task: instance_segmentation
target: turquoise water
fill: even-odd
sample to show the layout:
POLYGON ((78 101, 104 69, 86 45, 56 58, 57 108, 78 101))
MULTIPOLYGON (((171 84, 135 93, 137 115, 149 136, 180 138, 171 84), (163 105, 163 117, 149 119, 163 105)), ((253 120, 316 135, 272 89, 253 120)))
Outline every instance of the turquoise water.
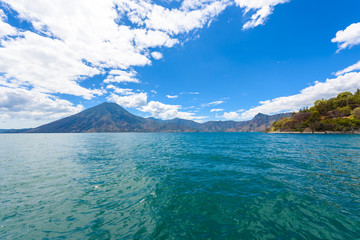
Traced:
POLYGON ((301 239, 360 239, 360 136, 350 135, 302 135, 246 133, 110 133, 106 134, 4 134, 0 136, 0 239, 7 239, 301 239))

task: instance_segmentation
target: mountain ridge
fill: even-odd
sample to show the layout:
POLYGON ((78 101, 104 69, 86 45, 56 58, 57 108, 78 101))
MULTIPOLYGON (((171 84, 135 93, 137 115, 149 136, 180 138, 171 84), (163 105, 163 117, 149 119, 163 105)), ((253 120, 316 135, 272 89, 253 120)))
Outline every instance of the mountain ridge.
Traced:
POLYGON ((287 113, 272 115, 258 114, 251 120, 247 121, 209 121, 204 123, 200 123, 190 120, 176 118, 168 120, 163 120, 152 118, 145 118, 134 115, 115 103, 105 102, 73 115, 45 124, 35 128, 19 130, 4 131, 3 133, 74 133, 107 132, 250 132, 259 131, 263 132, 270 127, 272 123, 283 117, 292 115, 287 113))

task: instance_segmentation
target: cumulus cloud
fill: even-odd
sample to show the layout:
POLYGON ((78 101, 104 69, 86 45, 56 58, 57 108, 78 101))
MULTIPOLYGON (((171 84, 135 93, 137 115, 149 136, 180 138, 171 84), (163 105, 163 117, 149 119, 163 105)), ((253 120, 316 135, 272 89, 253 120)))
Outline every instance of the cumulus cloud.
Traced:
POLYGON ((172 99, 178 98, 178 95, 166 95, 167 98, 172 99))
POLYGON ((195 114, 190 112, 186 112, 180 111, 181 107, 180 105, 175 105, 165 104, 158 101, 151 101, 146 105, 144 106, 139 109, 140 111, 150 113, 152 117, 163 119, 168 119, 179 118, 191 120, 197 120, 205 118, 206 117, 199 116, 195 116, 195 114))
POLYGON ((226 112, 220 117, 222 117, 228 120, 236 120, 240 118, 240 115, 236 112, 226 112))
POLYGON ((210 112, 215 112, 224 111, 224 109, 211 109, 210 112))
POLYGON ((163 56, 160 52, 158 52, 155 51, 151 53, 151 55, 154 59, 158 60, 164 57, 163 56))
POLYGON ((0 86, 0 121, 4 123, 6 122, 8 127, 13 128, 35 127, 45 123, 43 119, 49 119, 53 120, 73 114, 77 113, 83 110, 83 106, 79 105, 75 106, 69 101, 57 98, 50 95, 38 92, 34 90, 29 90, 17 88, 18 89, 0 86), (31 122, 27 121, 27 119, 34 119, 35 121, 31 122))
POLYGON ((349 26, 344 30, 341 30, 336 33, 336 37, 331 40, 334 43, 338 43, 338 51, 343 50, 341 49, 351 48, 352 46, 360 44, 360 22, 358 23, 354 23, 349 26))
POLYGON ((272 100, 261 101, 259 106, 252 108, 241 113, 238 117, 233 113, 230 113, 226 116, 236 117, 231 119, 237 119, 241 120, 253 118, 258 113, 270 114, 274 114, 284 112, 288 112, 297 111, 301 108, 308 106, 308 107, 312 106, 315 101, 321 99, 327 99, 335 96, 339 93, 345 91, 355 92, 356 90, 360 88, 360 72, 350 72, 332 79, 328 79, 324 82, 316 82, 314 85, 301 90, 299 94, 271 99, 272 100))
POLYGON ((76 57, 76 53, 67 47, 65 43, 59 40, 47 38, 31 32, 24 32, 21 38, 12 39, 2 42, 3 47, 0 47, 0 72, 3 72, 8 82, 17 83, 18 87, 31 86, 40 92, 51 93, 61 93, 84 97, 86 99, 91 99, 96 94, 101 95, 100 91, 88 89, 80 86, 78 83, 85 76, 90 77, 99 73, 99 70, 88 66, 76 57))
POLYGON ((170 119, 176 117, 178 113, 178 110, 182 107, 179 105, 172 105, 166 104, 156 101, 150 101, 147 105, 142 107, 141 110, 141 111, 151 113, 152 116, 158 118, 166 119, 170 119))
POLYGON ((132 95, 134 94, 133 89, 125 88, 120 88, 113 85, 107 85, 106 89, 111 89, 116 93, 123 95, 132 95))
POLYGON ((104 80, 104 83, 109 83, 113 82, 120 83, 140 83, 140 80, 135 77, 137 74, 137 72, 133 70, 128 71, 118 70, 111 70, 109 73, 108 77, 104 80))
POLYGON ((147 103, 147 93, 142 92, 140 93, 135 93, 131 95, 125 96, 120 96, 113 93, 108 97, 109 102, 110 101, 113 101, 120 105, 120 106, 128 108, 135 108, 145 106, 147 103))
POLYGON ((188 32, 194 29, 201 28, 209 22, 213 18, 223 11, 231 2, 229 1, 220 1, 210 0, 203 4, 193 4, 192 1, 184 1, 179 9, 168 9, 162 6, 145 1, 117 1, 118 6, 124 11, 131 22, 150 29, 163 31, 171 35, 175 35, 188 32))
MULTIPOLYGON (((134 40, 135 44, 138 49, 143 50, 148 48, 161 47, 161 46, 168 47, 172 47, 180 41, 172 37, 170 37, 168 33, 161 31, 154 30, 140 29, 131 29, 134 34, 134 40)), ((154 51, 155 55, 159 56, 162 53, 154 51)), ((155 59, 157 58, 153 56, 155 59)))

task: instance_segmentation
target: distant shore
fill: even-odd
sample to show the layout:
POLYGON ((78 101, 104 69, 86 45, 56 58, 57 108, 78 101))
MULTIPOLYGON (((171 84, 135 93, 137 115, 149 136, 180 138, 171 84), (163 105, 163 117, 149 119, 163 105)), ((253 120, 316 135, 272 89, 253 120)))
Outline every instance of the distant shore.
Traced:
POLYGON ((360 131, 347 132, 335 131, 316 132, 284 132, 277 131, 273 132, 269 132, 267 133, 276 134, 353 134, 355 135, 360 134, 360 131))

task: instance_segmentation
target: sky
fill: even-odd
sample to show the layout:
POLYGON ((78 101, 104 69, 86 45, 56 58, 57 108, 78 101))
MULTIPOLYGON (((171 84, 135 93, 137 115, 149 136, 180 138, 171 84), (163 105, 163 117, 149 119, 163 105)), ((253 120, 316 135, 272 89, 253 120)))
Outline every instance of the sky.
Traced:
POLYGON ((104 102, 115 102, 134 114, 162 119, 182 118, 202 122, 212 120, 247 120, 253 118, 257 113, 272 114, 295 111, 307 106, 312 106, 315 100, 333 97, 344 91, 355 92, 360 86, 360 1, 356 0, 311 0, 170 0, 150 1, 128 0, 0 0, 0 129, 35 127, 76 113, 104 102))

